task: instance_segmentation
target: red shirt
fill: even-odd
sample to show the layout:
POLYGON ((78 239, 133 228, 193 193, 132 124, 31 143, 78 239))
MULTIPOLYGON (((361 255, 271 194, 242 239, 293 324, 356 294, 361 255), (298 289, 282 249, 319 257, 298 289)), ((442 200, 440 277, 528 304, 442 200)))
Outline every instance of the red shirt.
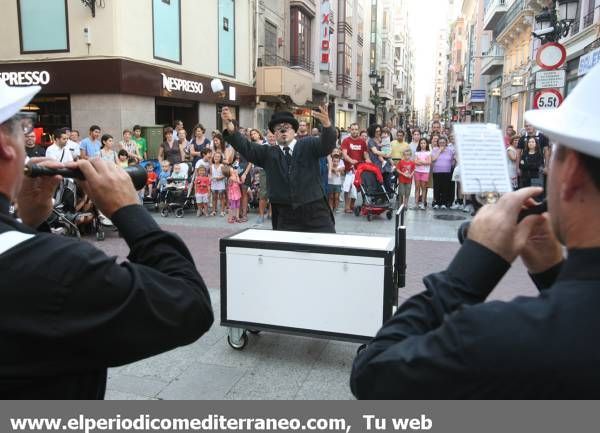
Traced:
POLYGON ((398 177, 399 183, 408 184, 412 183, 412 178, 404 175, 404 173, 412 174, 414 171, 416 166, 415 162, 411 160, 407 161, 403 160, 400 160, 395 168, 400 172, 400 176, 398 177))
POLYGON ((157 180, 157 175, 155 172, 151 172, 147 174, 147 185, 151 185, 155 183, 157 180))
MULTIPOLYGON (((346 149, 348 157, 359 162, 365 162, 364 153, 368 151, 367 143, 363 139, 359 137, 355 139, 350 136, 345 138, 342 142, 341 147, 342 151, 346 149)), ((347 172, 351 171, 354 167, 350 164, 345 162, 345 171, 347 172)))
POLYGON ((198 176, 195 181, 195 192, 198 194, 208 194, 209 191, 210 179, 208 176, 198 176))

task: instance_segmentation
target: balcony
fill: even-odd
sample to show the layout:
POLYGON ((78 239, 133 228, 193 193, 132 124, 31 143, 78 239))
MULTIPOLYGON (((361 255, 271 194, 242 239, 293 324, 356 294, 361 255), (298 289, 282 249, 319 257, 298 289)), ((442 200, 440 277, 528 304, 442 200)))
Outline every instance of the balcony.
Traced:
POLYGON ((505 31, 508 27, 512 26, 522 12, 529 9, 529 8, 524 0, 515 0, 508 10, 498 21, 494 29, 494 34, 496 38, 505 31))
POLYGON ((280 101, 282 97, 289 98, 295 105, 305 105, 306 102, 312 99, 312 82, 313 76, 307 72, 304 68, 293 68, 287 60, 274 55, 266 55, 259 59, 257 70, 256 87, 256 94, 266 100, 280 101))
POLYGON ((266 54, 264 55, 258 59, 257 65, 258 67, 265 66, 289 66, 289 61, 281 57, 280 57, 276 55, 266 54))
POLYGON ((290 59, 289 65, 293 68, 300 68, 311 73, 312 74, 314 74, 314 62, 307 58, 303 57, 295 56, 291 56, 290 59))
POLYGON ((494 42, 490 48, 484 55, 482 60, 481 73, 483 75, 497 75, 502 73, 504 60, 504 49, 494 42))
POLYGON ((595 13, 595 9, 583 17, 582 24, 582 28, 584 29, 592 25, 594 21, 595 13))
POLYGON ((498 22, 506 13, 508 9, 507 0, 490 0, 488 5, 484 12, 484 30, 494 30, 498 22))

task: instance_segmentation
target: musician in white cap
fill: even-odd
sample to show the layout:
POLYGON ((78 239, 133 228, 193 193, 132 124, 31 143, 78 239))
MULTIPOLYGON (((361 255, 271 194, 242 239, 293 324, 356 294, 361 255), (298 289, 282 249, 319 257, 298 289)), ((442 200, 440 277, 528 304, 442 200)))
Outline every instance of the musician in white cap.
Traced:
POLYGON ((547 189, 548 213, 528 216, 518 223, 518 214, 532 205, 541 188, 527 188, 504 195, 496 204, 483 207, 472 222, 467 239, 447 269, 424 279, 426 291, 409 299, 357 357, 352 370, 351 389, 358 398, 541 398, 587 399, 600 397, 600 346, 597 341, 600 325, 600 137, 597 128, 597 98, 600 93, 600 64, 584 77, 559 109, 528 111, 524 118, 553 142, 547 189), (508 302, 484 302, 518 256, 522 260, 540 293, 537 297, 520 297, 508 302))
MULTIPOLYGON (((8 86, 0 79, 0 338, 2 349, 2 362, 0 366, 0 399, 102 399, 105 393, 108 367, 126 364, 194 341, 211 327, 213 316, 209 294, 186 246, 178 236, 162 231, 150 215, 140 206, 136 191, 126 172, 101 160, 82 160, 65 165, 83 172, 86 179, 82 184, 99 209, 115 223, 131 250, 127 262, 119 263, 89 243, 36 230, 52 211, 52 196, 61 176, 24 178, 25 136, 33 127, 31 119, 17 112, 40 90, 40 86, 20 88, 8 86), (18 203, 19 221, 10 214, 9 207, 14 202, 18 203)), ((63 168, 63 163, 43 158, 32 158, 31 162, 51 168, 63 168)))

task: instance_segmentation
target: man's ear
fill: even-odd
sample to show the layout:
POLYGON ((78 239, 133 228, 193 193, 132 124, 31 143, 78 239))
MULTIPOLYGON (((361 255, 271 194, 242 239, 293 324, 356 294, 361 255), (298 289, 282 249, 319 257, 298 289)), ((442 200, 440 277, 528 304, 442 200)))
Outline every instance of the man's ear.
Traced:
POLYGON ((0 160, 11 160, 17 157, 17 153, 12 142, 11 136, 1 129, 0 130, 0 160))
POLYGON ((586 171, 581 158, 577 153, 571 150, 567 150, 564 159, 561 163, 562 167, 561 172, 561 197, 567 202, 572 201, 576 198, 578 194, 585 186, 585 175, 586 171))

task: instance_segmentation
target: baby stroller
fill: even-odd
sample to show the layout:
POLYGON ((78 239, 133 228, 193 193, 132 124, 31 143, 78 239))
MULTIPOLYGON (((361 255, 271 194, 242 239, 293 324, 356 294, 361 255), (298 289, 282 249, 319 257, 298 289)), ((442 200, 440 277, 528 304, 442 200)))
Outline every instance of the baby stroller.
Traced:
POLYGON ((96 239, 99 241, 104 241, 106 232, 118 232, 118 230, 111 220, 97 210, 97 209, 94 205, 94 219, 92 223, 94 230, 96 234, 96 239))
POLYGON ((195 202, 193 182, 188 182, 184 180, 173 181, 171 178, 169 183, 163 187, 159 193, 160 199, 159 207, 161 210, 161 216, 168 217, 170 213, 174 213, 177 218, 182 218, 184 215, 185 209, 193 209, 196 207, 195 202))
MULTIPOLYGON (((152 191, 152 195, 147 195, 145 190, 143 197, 143 207, 150 211, 158 211, 159 207, 159 203, 158 182, 154 182, 152 191)), ((154 166, 154 172, 157 176, 161 173, 161 169, 160 164, 158 160, 147 160, 141 162, 140 165, 145 168, 151 162, 154 166)))
POLYGON ((383 185, 383 177, 379 169, 374 165, 370 163, 363 163, 358 165, 355 175, 354 185, 360 193, 362 197, 362 205, 356 205, 353 213, 357 216, 367 216, 368 221, 371 221, 373 215, 379 215, 385 212, 388 219, 391 219, 393 215, 393 207, 390 201, 390 198, 383 185))

